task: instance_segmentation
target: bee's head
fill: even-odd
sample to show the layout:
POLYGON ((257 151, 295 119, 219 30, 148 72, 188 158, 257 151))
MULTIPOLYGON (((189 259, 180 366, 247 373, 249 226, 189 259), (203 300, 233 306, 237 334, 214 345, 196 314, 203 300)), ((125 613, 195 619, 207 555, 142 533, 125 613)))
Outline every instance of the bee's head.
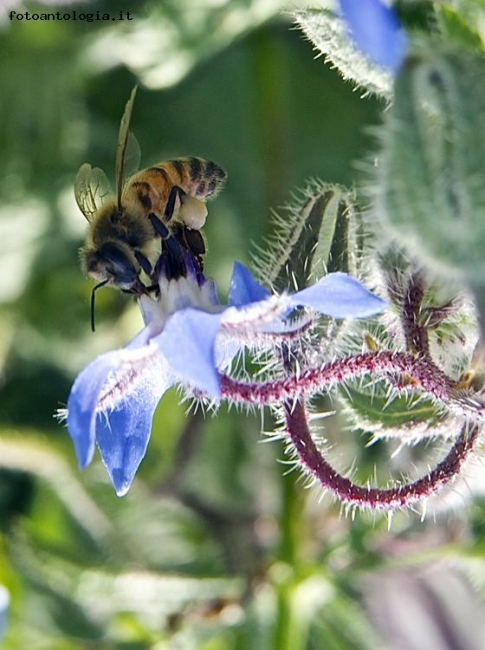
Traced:
POLYGON ((107 242, 98 248, 84 250, 82 254, 84 270, 88 276, 98 282, 118 288, 130 292, 139 281, 138 277, 140 270, 140 266, 134 254, 128 246, 122 242, 107 242))
POLYGON ((95 331, 95 296, 96 290, 104 286, 112 286, 127 292, 136 294, 145 293, 146 289, 139 278, 140 265, 131 249, 122 242, 108 242, 96 249, 84 249, 81 254, 84 269, 87 275, 97 282, 91 293, 91 330, 95 331))

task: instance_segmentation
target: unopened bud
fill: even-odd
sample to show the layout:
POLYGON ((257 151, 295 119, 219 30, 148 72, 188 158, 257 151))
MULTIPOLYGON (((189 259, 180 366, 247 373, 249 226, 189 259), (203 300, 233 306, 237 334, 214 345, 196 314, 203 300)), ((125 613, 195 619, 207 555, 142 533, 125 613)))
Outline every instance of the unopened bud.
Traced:
POLYGON ((305 191, 301 200, 288 207, 284 215, 276 217, 276 232, 272 239, 270 249, 263 260, 259 262, 260 277, 280 291, 296 285, 300 290, 330 272, 341 271, 358 278, 362 252, 362 230, 360 217, 355 206, 355 198, 352 192, 341 186, 314 182, 305 191))
POLYGON ((414 253, 429 251, 436 260, 449 268, 459 269, 467 279, 478 278, 485 283, 485 128, 485 59, 470 53, 451 51, 431 51, 409 60, 396 81, 394 102, 387 114, 382 134, 382 148, 378 170, 376 191, 378 208, 385 219, 409 237, 414 253))

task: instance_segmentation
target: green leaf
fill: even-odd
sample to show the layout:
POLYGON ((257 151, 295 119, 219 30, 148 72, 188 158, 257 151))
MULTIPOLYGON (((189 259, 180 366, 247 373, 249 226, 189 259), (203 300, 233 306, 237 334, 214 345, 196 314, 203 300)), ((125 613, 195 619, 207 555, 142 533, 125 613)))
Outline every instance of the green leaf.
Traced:
POLYGON ((130 69, 145 86, 151 88, 166 88, 179 82, 203 61, 208 59, 227 47, 234 39, 256 28, 276 14, 281 9, 279 0, 226 0, 222 2, 191 0, 167 0, 151 5, 150 14, 140 11, 133 22, 120 21, 109 29, 99 31, 96 35, 92 46, 86 48, 84 53, 86 64, 101 69, 122 65, 130 69), (112 54, 108 59, 105 55, 106 50, 112 54))
POLYGON ((364 429, 374 429, 377 425, 378 429, 394 428, 417 423, 429 422, 430 428, 438 416, 436 408, 430 400, 418 399, 413 400, 408 396, 395 396, 391 401, 387 396, 365 393, 347 386, 345 402, 348 410, 352 412, 353 419, 360 423, 360 427, 364 429))
POLYGON ((373 63, 362 54, 353 44, 347 33, 346 25, 340 17, 328 11, 320 9, 305 9, 305 10, 293 12, 293 18, 320 53, 324 55, 325 61, 328 61, 339 70, 343 78, 352 82, 358 87, 363 88, 366 92, 387 98, 391 95, 392 87, 392 75, 373 63))
POLYGON ((477 50, 484 50, 484 44, 480 35, 476 30, 476 25, 470 22, 461 14, 451 7, 446 5, 439 5, 436 10, 439 24, 443 35, 447 40, 453 41, 458 45, 477 50))

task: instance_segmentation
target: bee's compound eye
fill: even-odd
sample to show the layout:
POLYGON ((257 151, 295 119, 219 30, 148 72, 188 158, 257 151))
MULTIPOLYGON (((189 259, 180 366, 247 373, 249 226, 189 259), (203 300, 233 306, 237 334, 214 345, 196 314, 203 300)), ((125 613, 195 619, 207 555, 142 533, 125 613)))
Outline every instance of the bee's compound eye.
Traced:
POLYGON ((105 272, 110 278, 115 285, 123 289, 129 289, 136 281, 138 277, 137 269, 134 261, 124 249, 111 243, 104 245, 100 251, 100 256, 104 263, 105 272))
POLYGON ((207 215, 207 208, 205 203, 196 198, 189 195, 186 195, 181 198, 181 206, 179 212, 179 217, 187 227, 195 230, 199 230, 204 227, 207 215))

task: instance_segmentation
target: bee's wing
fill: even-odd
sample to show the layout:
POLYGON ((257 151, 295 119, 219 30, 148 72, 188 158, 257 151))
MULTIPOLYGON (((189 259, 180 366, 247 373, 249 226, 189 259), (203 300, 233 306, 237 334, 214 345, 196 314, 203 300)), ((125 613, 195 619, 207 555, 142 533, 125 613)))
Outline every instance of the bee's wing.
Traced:
POLYGON ((121 207, 121 200, 124 178, 128 168, 131 175, 138 167, 140 159, 140 148, 135 137, 129 130, 134 103, 137 90, 137 86, 135 86, 126 105, 124 113, 121 120, 117 147, 116 156, 115 174, 117 187, 117 199, 118 207, 121 207))
POLYGON ((99 168, 92 168, 90 164, 84 163, 80 168, 76 176, 74 190, 77 203, 81 211, 88 221, 91 222, 95 214, 101 206, 106 196, 112 194, 111 186, 104 172, 99 168))
POLYGON ((128 135, 127 145, 126 145, 123 171, 125 179, 126 178, 134 174, 139 168, 141 156, 141 151, 140 146, 134 134, 130 131, 128 135))

